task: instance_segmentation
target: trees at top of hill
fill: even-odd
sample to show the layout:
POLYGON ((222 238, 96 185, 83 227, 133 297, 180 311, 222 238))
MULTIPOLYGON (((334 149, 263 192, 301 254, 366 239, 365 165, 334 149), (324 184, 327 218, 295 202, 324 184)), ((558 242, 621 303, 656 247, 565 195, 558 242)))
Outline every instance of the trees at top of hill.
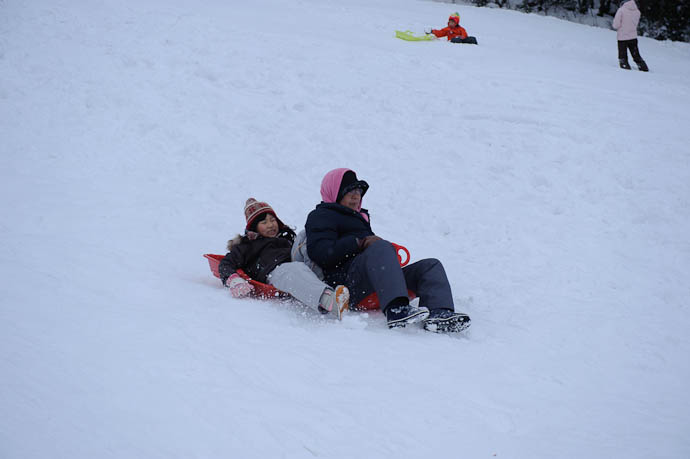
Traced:
MULTIPOLYGON (((690 42, 690 0, 635 0, 642 14, 640 25, 640 34, 660 40, 669 40, 690 42)), ((594 15, 601 17, 613 16, 622 1, 618 0, 468 0, 478 6, 497 6, 503 8, 517 9, 527 12, 538 12, 548 15, 559 16, 577 20, 573 15, 587 16, 594 15)), ((598 25, 603 25, 600 20, 598 25)))
POLYGON ((642 18, 640 24, 641 32, 647 35, 660 40, 690 41, 690 0, 636 0, 639 8, 642 14, 642 18))

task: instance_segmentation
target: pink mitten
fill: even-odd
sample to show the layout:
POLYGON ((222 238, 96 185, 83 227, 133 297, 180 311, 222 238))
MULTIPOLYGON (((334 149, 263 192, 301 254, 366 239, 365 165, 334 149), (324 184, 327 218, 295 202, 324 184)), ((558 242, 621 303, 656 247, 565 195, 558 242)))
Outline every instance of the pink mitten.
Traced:
POLYGON ((255 288, 247 281, 241 277, 237 273, 233 273, 226 281, 226 286, 228 287, 231 294, 234 298, 241 298, 245 297, 251 293, 255 288))

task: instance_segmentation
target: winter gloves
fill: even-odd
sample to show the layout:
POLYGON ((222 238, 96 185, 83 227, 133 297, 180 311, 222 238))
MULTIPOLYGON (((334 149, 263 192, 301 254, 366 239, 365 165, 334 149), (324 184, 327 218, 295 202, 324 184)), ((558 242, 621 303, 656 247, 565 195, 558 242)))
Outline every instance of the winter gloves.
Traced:
POLYGON ((241 277, 237 273, 233 273, 226 281, 226 286, 228 287, 231 294, 234 298, 242 298, 248 296, 255 288, 247 281, 241 277))
POLYGON ((366 236, 365 238, 361 239, 357 239, 359 250, 362 251, 366 250, 372 243, 383 239, 379 237, 374 235, 370 235, 372 236, 366 236))

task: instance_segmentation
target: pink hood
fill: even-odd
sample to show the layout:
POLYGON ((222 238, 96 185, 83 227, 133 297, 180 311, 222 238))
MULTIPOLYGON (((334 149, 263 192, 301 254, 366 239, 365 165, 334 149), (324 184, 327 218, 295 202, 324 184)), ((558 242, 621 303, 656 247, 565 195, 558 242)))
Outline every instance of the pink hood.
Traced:
MULTIPOLYGON (((351 169, 345 168, 338 168, 328 172, 322 180, 321 187, 321 193, 322 201, 328 203, 336 203, 338 194, 343 177, 346 172, 351 171, 351 169)), ((361 206, 362 202, 360 200, 360 205, 357 211, 368 221, 369 219, 366 213, 361 212, 361 206)))
POLYGON ((617 30, 617 41, 631 40, 637 38, 637 29, 641 14, 634 0, 629 0, 620 6, 616 13, 612 24, 613 28, 617 30))

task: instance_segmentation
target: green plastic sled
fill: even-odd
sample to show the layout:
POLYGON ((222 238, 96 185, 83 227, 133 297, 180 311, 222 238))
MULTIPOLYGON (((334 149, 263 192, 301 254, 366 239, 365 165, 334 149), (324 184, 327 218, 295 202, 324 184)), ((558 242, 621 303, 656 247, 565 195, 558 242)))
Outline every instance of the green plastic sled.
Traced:
POLYGON ((409 31, 402 31, 396 30, 395 33, 396 38, 408 41, 430 41, 436 37, 432 35, 427 35, 417 36, 413 35, 413 32, 409 31))

